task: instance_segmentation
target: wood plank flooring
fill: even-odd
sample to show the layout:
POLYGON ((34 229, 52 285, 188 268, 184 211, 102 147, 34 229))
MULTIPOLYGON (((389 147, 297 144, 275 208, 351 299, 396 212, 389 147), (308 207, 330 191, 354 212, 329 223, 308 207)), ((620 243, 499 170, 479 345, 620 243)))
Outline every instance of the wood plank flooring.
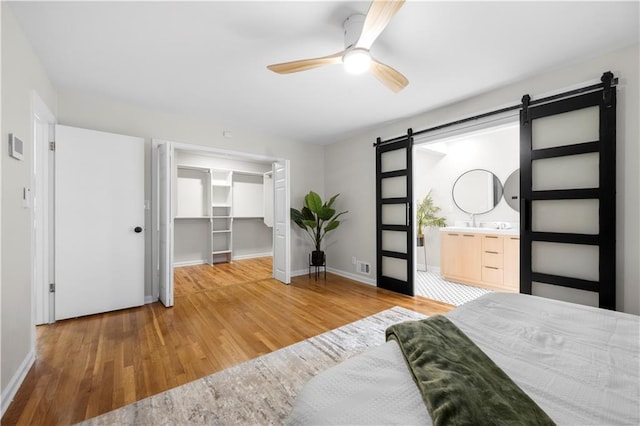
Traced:
POLYGON ((175 307, 167 309, 157 302, 132 309, 90 316, 37 327, 36 362, 1 421, 3 425, 66 425, 78 422, 224 369, 394 306, 400 306, 427 314, 444 313, 453 307, 426 299, 403 296, 328 273, 326 281, 303 276, 294 278, 289 286, 271 279, 271 257, 211 265, 177 268, 175 275, 175 307))

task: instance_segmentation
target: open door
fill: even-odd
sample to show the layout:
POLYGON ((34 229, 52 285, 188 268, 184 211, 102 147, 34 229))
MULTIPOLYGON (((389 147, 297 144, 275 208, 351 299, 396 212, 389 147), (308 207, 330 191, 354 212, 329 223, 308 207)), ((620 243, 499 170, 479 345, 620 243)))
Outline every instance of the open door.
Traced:
POLYGON ((533 101, 525 94, 521 116, 521 257, 520 288, 523 293, 569 301, 616 310, 616 132, 616 91, 613 74, 607 71, 602 77, 602 84, 583 89, 578 94, 571 92, 548 99, 533 101))
POLYGON ((171 176, 174 153, 174 149, 172 143, 161 143, 158 147, 158 167, 159 231, 159 280, 158 284, 159 292, 158 298, 165 307, 173 306, 173 219, 172 214, 173 210, 172 205, 173 201, 171 176))
POLYGON ((144 270, 145 260, 144 229, 144 139, 140 138, 65 126, 55 125, 55 164, 55 319, 59 320, 144 305, 144 270))
POLYGON ((274 205, 273 256, 273 277, 278 280, 288 285, 291 281, 290 266, 290 201, 289 178, 289 160, 282 160, 273 163, 274 205))

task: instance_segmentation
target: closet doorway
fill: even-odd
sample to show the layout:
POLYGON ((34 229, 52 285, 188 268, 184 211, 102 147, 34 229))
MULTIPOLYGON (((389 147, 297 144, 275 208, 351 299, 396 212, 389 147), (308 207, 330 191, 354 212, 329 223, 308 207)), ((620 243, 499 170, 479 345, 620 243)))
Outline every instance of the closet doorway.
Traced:
POLYGON ((265 266, 270 269, 270 276, 286 284, 290 283, 289 195, 288 160, 213 149, 165 141, 153 140, 154 185, 154 231, 154 270, 153 293, 166 307, 174 304, 174 276, 182 277, 193 272, 195 280, 208 280, 212 285, 227 276, 227 282, 233 273, 243 274, 242 264, 258 264, 264 277, 265 266))

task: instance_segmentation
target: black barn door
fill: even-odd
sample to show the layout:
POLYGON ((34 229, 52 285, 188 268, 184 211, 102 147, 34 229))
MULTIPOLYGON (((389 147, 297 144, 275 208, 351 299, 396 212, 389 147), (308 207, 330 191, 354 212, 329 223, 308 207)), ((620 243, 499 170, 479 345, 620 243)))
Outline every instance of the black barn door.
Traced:
POLYGON ((605 72, 602 86, 588 93, 529 106, 529 96, 524 96, 521 120, 521 292, 548 297, 565 299, 615 310, 615 264, 616 260, 615 241, 616 224, 615 185, 616 176, 615 164, 616 90, 611 86, 613 75, 605 72))
POLYGON ((410 134, 401 138, 384 142, 379 140, 376 146, 376 192, 377 214, 377 286, 386 289, 412 296, 414 295, 413 280, 413 258, 412 201, 412 147, 413 139, 410 134))

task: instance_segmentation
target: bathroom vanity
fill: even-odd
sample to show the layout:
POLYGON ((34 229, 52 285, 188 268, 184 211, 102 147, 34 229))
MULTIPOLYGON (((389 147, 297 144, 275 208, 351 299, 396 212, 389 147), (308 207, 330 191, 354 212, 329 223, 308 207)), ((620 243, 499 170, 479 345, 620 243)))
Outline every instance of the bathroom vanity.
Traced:
POLYGON ((444 279, 448 281, 466 284, 498 291, 519 292, 519 239, 518 231, 513 229, 500 229, 461 227, 446 227, 441 229, 441 273, 444 279))

